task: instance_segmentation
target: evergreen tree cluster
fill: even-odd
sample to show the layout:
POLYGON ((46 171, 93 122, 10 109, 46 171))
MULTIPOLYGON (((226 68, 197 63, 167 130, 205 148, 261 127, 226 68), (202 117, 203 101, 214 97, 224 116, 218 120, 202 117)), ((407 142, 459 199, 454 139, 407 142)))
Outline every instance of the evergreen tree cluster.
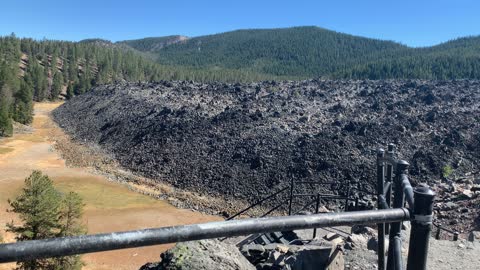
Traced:
MULTIPOLYGON (((83 200, 77 193, 71 192, 67 194, 60 193, 54 186, 50 178, 39 171, 34 171, 25 181, 25 185, 20 195, 12 201, 8 201, 11 207, 11 211, 18 214, 22 224, 16 225, 12 222, 7 224, 7 231, 15 233, 17 241, 22 241, 44 239, 48 238, 80 235, 86 232, 85 228, 81 221, 83 210, 83 200)), ((54 270, 77 270, 82 268, 83 264, 80 259, 80 256, 69 256, 46 259, 41 259, 18 262, 18 269, 33 270, 45 269, 54 270)))
POLYGON ((26 125, 32 121, 33 101, 55 100, 62 96, 68 98, 88 91, 92 86, 120 81, 157 80, 162 79, 169 75, 169 70, 143 57, 132 50, 123 50, 118 48, 102 46, 88 42, 82 42, 76 43, 72 42, 25 39, 20 39, 12 35, 0 38, 0 136, 8 136, 12 134, 12 120, 26 125))

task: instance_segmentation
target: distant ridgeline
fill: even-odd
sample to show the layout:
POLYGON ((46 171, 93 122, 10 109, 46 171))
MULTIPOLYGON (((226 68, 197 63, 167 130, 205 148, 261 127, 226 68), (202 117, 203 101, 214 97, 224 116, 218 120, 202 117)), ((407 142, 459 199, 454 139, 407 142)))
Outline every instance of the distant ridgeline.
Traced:
POLYGON ((317 27, 296 27, 280 29, 241 30, 218 34, 178 40, 179 36, 152 38, 122 42, 122 44, 146 53, 160 64, 186 67, 192 69, 218 71, 226 70, 233 71, 241 71, 245 74, 259 74, 289 79, 318 77, 333 78, 381 79, 392 78, 450 79, 469 78, 480 79, 480 37, 468 37, 447 42, 436 46, 421 48, 411 48, 398 43, 349 35, 332 31, 317 27))

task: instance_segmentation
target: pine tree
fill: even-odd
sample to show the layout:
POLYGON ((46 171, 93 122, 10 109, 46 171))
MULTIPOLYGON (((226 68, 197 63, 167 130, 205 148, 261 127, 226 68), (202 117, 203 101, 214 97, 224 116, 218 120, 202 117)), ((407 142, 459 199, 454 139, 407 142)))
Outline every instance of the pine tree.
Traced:
POLYGON ((33 119, 33 87, 30 79, 28 76, 21 82, 19 91, 15 95, 15 103, 14 114, 13 116, 14 120, 23 124, 30 124, 33 119))
POLYGON ((71 99, 74 95, 74 87, 72 83, 69 83, 67 87, 66 96, 67 99, 71 99))
MULTIPOLYGON (((59 220, 59 211, 61 204, 61 194, 54 188, 53 183, 48 176, 44 175, 39 171, 34 171, 25 181, 25 186, 19 196, 14 200, 9 202, 12 209, 8 211, 17 213, 22 223, 21 225, 14 225, 13 222, 7 224, 7 231, 15 233, 18 241, 34 240, 55 237, 56 233, 60 227, 59 220)), ((19 269, 31 270, 38 269, 47 269, 53 265, 51 259, 39 259, 30 261, 18 262, 19 269)))
POLYGON ((13 133, 12 119, 11 118, 10 111, 12 100, 12 94, 10 89, 5 83, 4 85, 0 85, 0 136, 11 136, 13 133))
POLYGON ((56 72, 53 78, 51 94, 50 99, 52 100, 57 100, 61 92, 63 85, 63 79, 62 75, 58 72, 56 72))
MULTIPOLYGON (((58 235, 59 237, 72 236, 78 235, 85 234, 86 231, 84 226, 81 222, 81 218, 83 213, 83 206, 84 206, 82 198, 78 194, 74 192, 69 192, 63 199, 61 208, 59 214, 60 231, 58 235)), ((77 270, 82 268, 83 264, 79 255, 72 256, 62 257, 54 259, 54 262, 56 269, 62 269, 77 270)))
MULTIPOLYGON (((14 200, 9 202, 12 209, 10 211, 18 214, 22 223, 21 225, 16 225, 12 222, 7 224, 7 231, 15 233, 17 241, 23 241, 84 234, 86 231, 81 222, 83 210, 83 202, 81 198, 78 194, 71 192, 62 197, 61 193, 55 189, 53 183, 48 176, 38 171, 34 171, 25 181, 25 186, 19 196, 14 200)), ((27 270, 39 270, 43 269, 54 270, 77 270, 81 269, 83 264, 80 259, 80 256, 69 256, 50 259, 40 259, 22 262, 18 262, 18 269, 27 270)))

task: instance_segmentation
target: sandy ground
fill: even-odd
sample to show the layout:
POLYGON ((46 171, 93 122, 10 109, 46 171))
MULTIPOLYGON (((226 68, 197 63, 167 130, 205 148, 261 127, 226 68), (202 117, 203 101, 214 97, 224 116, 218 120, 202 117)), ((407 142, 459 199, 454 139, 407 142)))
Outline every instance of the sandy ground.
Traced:
MULTIPOLYGON (((65 162, 53 148, 53 142, 48 139, 52 131, 63 132, 50 120, 49 113, 62 103, 37 103, 35 107, 35 115, 33 124, 34 132, 30 134, 18 134, 10 138, 0 140, 0 232, 4 237, 6 242, 14 241, 13 236, 5 233, 5 223, 12 221, 17 222, 14 214, 5 212, 8 208, 7 200, 16 196, 22 187, 24 179, 34 170, 40 170, 50 176, 62 191, 76 191, 83 197, 86 204, 85 209, 84 221, 88 228, 88 234, 118 231, 204 222, 221 219, 219 217, 209 216, 188 210, 178 209, 167 203, 132 191, 120 184, 110 181, 102 176, 93 174, 84 168, 70 168, 66 166, 65 162)), ((169 245, 162 245, 151 247, 127 249, 123 250, 97 253, 85 255, 83 259, 86 264, 85 269, 137 269, 147 261, 159 261, 159 254, 166 249, 169 245)), ((14 264, 0 264, 0 270, 13 268, 14 264)))

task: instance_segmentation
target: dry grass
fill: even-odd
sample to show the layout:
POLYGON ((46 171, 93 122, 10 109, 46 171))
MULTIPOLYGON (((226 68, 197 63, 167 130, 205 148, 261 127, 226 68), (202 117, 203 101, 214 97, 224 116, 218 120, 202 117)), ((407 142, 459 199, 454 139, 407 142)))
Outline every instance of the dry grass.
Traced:
POLYGON ((14 149, 7 147, 0 147, 0 155, 3 154, 5 154, 13 151, 14 149))
MULTIPOLYGON (((59 103, 36 103, 35 108, 35 117, 32 125, 34 129, 31 134, 16 134, 12 137, 0 141, 0 150, 6 152, 0 158, 0 232, 8 243, 14 240, 13 235, 4 233, 6 223, 12 220, 18 223, 18 218, 14 213, 6 212, 8 207, 7 199, 12 199, 20 192, 25 178, 34 170, 40 170, 50 176, 58 188, 64 192, 76 191, 84 198, 85 206, 84 220, 87 225, 89 233, 97 233, 130 230, 153 227, 169 226, 218 220, 220 217, 210 216, 188 210, 178 209, 164 201, 156 199, 158 193, 153 196, 145 196, 140 193, 146 193, 147 187, 139 193, 131 191, 143 189, 141 184, 120 184, 110 180, 113 176, 107 177, 103 174, 94 173, 92 169, 85 169, 84 166, 96 169, 107 168, 111 170, 115 167, 111 160, 101 155, 94 155, 95 151, 86 146, 73 143, 56 125, 49 117, 49 112, 61 104, 59 103), (68 164, 76 164, 76 168, 67 165, 55 149, 62 150, 69 160, 68 164)), ((160 253, 170 246, 165 245, 130 249, 84 255, 84 260, 88 265, 82 269, 137 269, 147 261, 157 261, 160 253)), ((14 268, 14 264, 0 264, 0 270, 14 268)), ((128 172, 115 172, 121 174, 128 172)))

